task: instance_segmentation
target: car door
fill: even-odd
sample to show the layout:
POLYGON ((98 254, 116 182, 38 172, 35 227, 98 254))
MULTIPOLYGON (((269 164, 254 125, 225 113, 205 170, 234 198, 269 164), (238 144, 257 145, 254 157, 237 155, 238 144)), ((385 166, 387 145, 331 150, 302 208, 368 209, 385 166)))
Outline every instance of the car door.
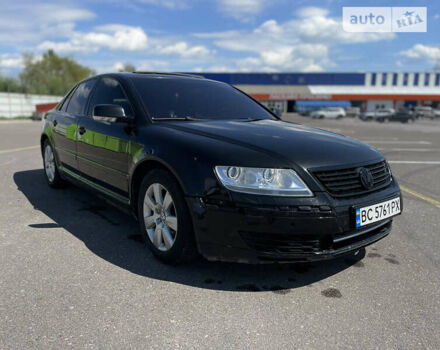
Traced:
POLYGON ((61 166, 73 170, 77 169, 78 165, 76 157, 77 150, 76 147, 76 135, 78 118, 82 114, 89 95, 94 83, 94 80, 89 80, 79 84, 75 89, 73 89, 64 101, 59 111, 55 112, 50 118, 52 123, 53 135, 55 145, 54 146, 61 166))
POLYGON ((125 114, 133 116, 133 110, 121 85, 116 79, 109 77, 102 77, 98 81, 88 103, 87 113, 79 119, 77 153, 78 151, 78 164, 82 175, 91 181, 91 185, 102 191, 118 199, 125 201, 128 197, 128 172, 130 139, 131 139, 129 127, 124 123, 93 120, 93 110, 96 105, 109 104, 116 104, 120 105, 124 108, 125 114))

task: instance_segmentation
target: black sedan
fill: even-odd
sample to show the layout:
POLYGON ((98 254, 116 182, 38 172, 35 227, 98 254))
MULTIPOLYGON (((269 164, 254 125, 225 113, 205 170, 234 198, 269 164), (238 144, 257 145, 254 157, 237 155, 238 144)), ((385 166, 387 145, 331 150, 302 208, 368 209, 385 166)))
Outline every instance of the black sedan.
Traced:
POLYGON ((414 116, 409 111, 405 110, 398 110, 398 111, 391 114, 387 116, 379 116, 375 119, 379 122, 383 122, 387 123, 391 121, 394 122, 409 123, 413 123, 415 120, 414 116))
POLYGON ((79 83, 67 95, 44 119, 41 146, 47 180, 51 187, 59 187, 67 180, 93 190, 104 199, 133 214, 138 220, 147 245, 158 259, 170 263, 189 261, 200 254, 210 260, 234 261, 251 263, 268 262, 290 262, 328 259, 355 251, 384 237, 390 232, 393 217, 401 212, 401 197, 399 187, 383 155, 374 148, 348 137, 309 127, 285 122, 248 96, 230 85, 189 75, 157 73, 118 73, 93 77, 79 83))

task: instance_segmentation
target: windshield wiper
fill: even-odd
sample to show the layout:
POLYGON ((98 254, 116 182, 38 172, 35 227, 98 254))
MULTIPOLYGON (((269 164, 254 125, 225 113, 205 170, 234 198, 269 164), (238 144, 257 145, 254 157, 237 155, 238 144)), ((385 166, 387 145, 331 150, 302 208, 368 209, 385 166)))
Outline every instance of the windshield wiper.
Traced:
POLYGON ((205 119, 195 118, 187 116, 185 117, 156 117, 150 118, 154 121, 192 121, 207 120, 205 119))

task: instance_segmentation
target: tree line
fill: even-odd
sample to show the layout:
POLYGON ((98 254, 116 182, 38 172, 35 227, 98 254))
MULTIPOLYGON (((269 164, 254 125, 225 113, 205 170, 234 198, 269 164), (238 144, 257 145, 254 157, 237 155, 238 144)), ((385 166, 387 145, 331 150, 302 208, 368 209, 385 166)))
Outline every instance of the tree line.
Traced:
MULTIPOLYGON (((31 94, 57 95, 61 96, 64 95, 79 81, 96 74, 96 71, 80 64, 71 58, 58 56, 53 50, 49 50, 43 54, 42 58, 38 60, 31 54, 23 54, 23 69, 18 77, 7 77, 0 74, 0 92, 15 92, 31 94)), ((120 71, 132 71, 136 69, 132 64, 126 64, 120 71)))

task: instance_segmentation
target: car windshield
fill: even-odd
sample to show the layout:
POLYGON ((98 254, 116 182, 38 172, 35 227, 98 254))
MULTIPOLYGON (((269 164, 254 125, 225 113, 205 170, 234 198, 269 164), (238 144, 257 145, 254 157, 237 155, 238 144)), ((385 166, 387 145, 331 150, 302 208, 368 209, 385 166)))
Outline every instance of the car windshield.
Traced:
POLYGON ((132 77, 132 81, 150 116, 155 119, 185 118, 188 119, 277 119, 257 103, 247 96, 229 85, 222 83, 208 80, 192 78, 160 77, 156 78, 132 77))

